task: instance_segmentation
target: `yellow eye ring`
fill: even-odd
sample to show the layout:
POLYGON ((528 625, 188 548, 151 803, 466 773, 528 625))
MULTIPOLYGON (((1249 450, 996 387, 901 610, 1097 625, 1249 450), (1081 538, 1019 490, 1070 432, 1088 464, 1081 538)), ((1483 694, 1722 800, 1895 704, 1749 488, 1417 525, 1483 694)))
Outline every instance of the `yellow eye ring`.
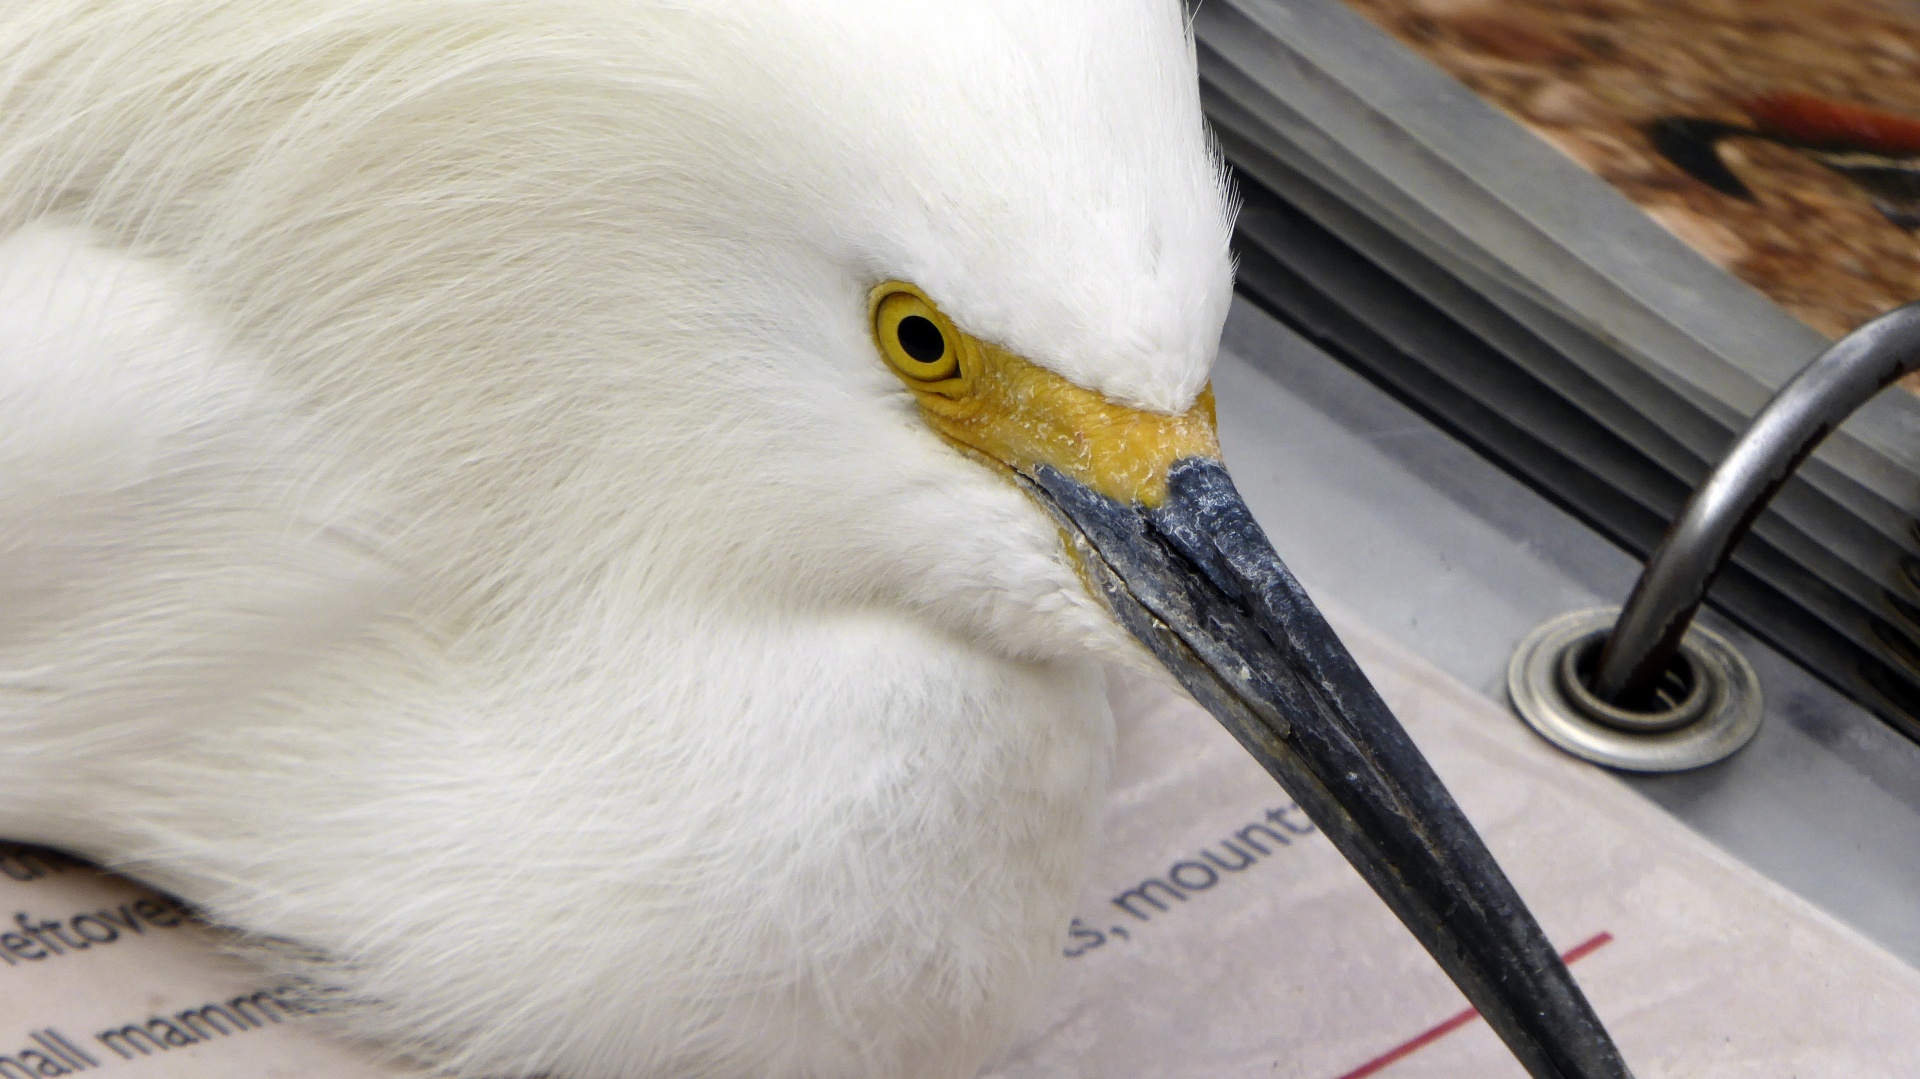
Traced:
POLYGON ((885 359, 901 375, 912 383, 931 384, 959 378, 964 374, 960 365, 961 337, 932 304, 915 292, 897 290, 884 293, 873 306, 873 326, 876 342, 885 359))

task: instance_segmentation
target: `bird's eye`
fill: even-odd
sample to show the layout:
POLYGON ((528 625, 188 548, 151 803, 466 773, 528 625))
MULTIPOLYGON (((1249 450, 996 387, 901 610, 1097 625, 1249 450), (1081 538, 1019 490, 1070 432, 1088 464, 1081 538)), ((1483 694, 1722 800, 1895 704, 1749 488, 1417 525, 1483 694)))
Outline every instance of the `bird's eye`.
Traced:
POLYGON ((954 379, 961 375, 956 334, 932 305, 914 292, 897 291, 884 296, 875 307, 875 336, 883 355, 898 372, 913 382, 930 383, 954 379))

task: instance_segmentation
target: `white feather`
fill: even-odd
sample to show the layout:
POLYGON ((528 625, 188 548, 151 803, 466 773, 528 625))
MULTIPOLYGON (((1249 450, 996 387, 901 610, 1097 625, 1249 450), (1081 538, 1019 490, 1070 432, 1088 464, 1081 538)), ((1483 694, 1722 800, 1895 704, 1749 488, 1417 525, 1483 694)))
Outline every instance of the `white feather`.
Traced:
POLYGON ((1064 560, 1055 528, 1012 487, 935 439, 874 353, 865 328, 866 290, 895 277, 921 285, 965 328, 1125 403, 1176 412, 1202 387, 1229 296, 1225 198, 1199 117, 1190 45, 1176 0, 817 0, 12 0, 0 21, 0 591, 0 832, 75 848, 161 883, 250 934, 297 943, 270 955, 353 998, 347 1027, 458 1073, 641 1077, 969 1076, 1004 1041, 1053 962, 1100 796, 1111 735, 1098 664, 1135 653, 1064 560))

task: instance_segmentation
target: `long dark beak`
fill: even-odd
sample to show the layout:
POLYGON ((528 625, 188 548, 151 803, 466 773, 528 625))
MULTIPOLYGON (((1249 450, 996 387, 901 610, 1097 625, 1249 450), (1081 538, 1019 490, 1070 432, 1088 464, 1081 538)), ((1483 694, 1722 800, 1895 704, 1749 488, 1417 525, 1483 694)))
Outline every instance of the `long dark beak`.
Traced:
POLYGON ((1121 621, 1287 790, 1441 965, 1535 1079, 1630 1079, 1630 1072, 1569 972, 1474 830, 1337 637, 1273 550, 1217 460, 1190 457, 1171 467, 1164 504, 1152 509, 1118 503, 1041 464, 1022 477, 1074 540, 1080 560, 1121 621))

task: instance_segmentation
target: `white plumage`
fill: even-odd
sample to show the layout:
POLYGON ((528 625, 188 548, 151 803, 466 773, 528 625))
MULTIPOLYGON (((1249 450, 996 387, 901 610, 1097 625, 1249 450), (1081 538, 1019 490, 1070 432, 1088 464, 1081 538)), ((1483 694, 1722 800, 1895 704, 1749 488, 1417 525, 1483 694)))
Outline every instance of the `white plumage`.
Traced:
POLYGON ((0 14, 0 785, 0 834, 73 848, 173 889, 222 921, 289 944, 262 953, 352 997, 346 1028, 466 1075, 964 1078, 1004 1041, 1053 962, 1098 804, 1111 734, 1099 664, 1140 654, 1075 574, 1054 523, 1010 483, 941 442, 874 351, 866 294, 882 280, 913 281, 962 328, 1123 404, 1176 414, 1202 389, 1229 296, 1228 209, 1202 126, 1184 15, 1176 0, 12 0, 0 14))

